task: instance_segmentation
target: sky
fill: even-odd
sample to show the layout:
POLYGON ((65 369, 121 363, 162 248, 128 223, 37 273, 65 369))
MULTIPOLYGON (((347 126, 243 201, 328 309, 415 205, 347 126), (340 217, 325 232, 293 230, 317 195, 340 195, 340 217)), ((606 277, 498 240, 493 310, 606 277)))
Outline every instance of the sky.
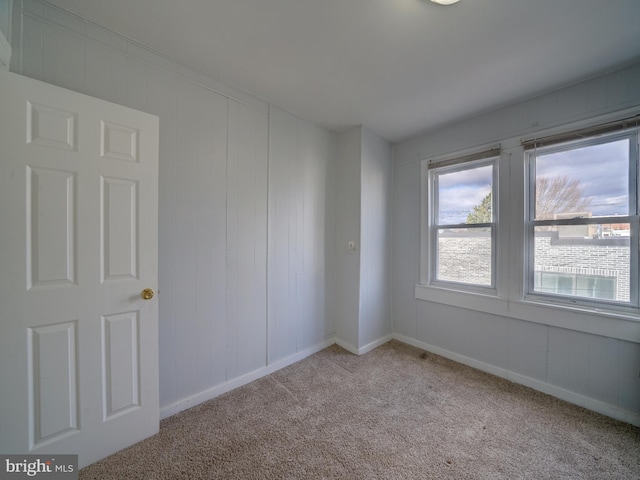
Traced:
POLYGON ((561 152, 537 157, 537 175, 554 176, 567 176, 571 179, 577 178, 584 187, 585 193, 591 200, 591 209, 593 216, 616 215, 625 215, 629 214, 628 205, 628 173, 629 139, 624 139, 613 142, 586 147, 566 152, 561 152))
MULTIPOLYGON (((628 169, 629 139, 622 139, 603 144, 584 147, 568 151, 538 155, 537 160, 537 176, 566 176, 572 179, 577 178, 584 189, 585 193, 591 200, 591 209, 593 216, 614 215, 628 215, 628 169)), ((472 211, 474 206, 479 204, 491 189, 492 174, 490 165, 439 176, 439 212, 440 224, 449 224, 464 223, 468 213, 472 211)))
POLYGON ((492 178, 492 166, 484 166, 476 168, 445 174, 439 176, 439 216, 440 224, 449 224, 464 223, 468 213, 472 211, 474 207, 479 204, 491 190, 492 178))

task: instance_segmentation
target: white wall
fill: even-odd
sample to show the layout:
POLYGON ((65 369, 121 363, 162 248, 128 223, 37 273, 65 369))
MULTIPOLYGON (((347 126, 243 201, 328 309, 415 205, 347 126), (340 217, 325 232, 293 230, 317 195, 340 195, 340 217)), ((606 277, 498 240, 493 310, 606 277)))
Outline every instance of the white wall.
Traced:
MULTIPOLYGON (((419 282, 420 232, 420 163, 422 159, 498 142, 556 126, 634 107, 640 106, 640 64, 473 118, 402 142, 394 146, 392 289, 394 332, 400 339, 621 419, 640 425, 640 323, 631 321, 624 322, 591 315, 554 310, 550 320, 548 311, 539 310, 539 322, 524 321, 507 315, 497 315, 415 298, 415 285, 419 282), (583 321, 594 332, 588 333, 552 325, 575 325, 583 321), (610 336, 593 334, 598 331, 598 322, 605 323, 610 336)), ((522 170, 522 158, 511 158, 512 173, 522 170)), ((522 175, 513 175, 514 182, 522 181, 522 175)), ((509 185, 501 185, 502 193, 509 189, 509 185)), ((519 200, 513 210, 517 216, 519 200)))
POLYGON ((390 270, 391 174, 391 144, 363 127, 362 132, 361 163, 361 212, 360 257, 359 339, 358 344, 360 349, 386 338, 391 332, 390 287, 390 270))
POLYGON ((337 343, 353 353, 362 354, 388 340, 391 334, 389 261, 390 257, 391 147, 388 142, 362 127, 358 127, 340 134, 338 138, 338 166, 337 170, 335 212, 336 223, 334 257, 335 282, 332 290, 337 343), (355 250, 349 250, 349 242, 355 242, 355 250))
POLYGON ((360 207, 361 183, 361 128, 357 127, 342 133, 338 137, 335 201, 335 234, 333 254, 335 280, 332 291, 332 311, 335 319, 336 335, 341 345, 354 353, 358 351, 359 335, 360 260, 360 227, 361 211, 360 207), (351 241, 355 242, 355 251, 350 251, 347 244, 351 241))
POLYGON ((325 241, 328 210, 325 205, 329 166, 335 152, 336 136, 273 108, 264 102, 71 14, 36 0, 15 1, 18 22, 14 23, 12 70, 25 75, 160 116, 159 269, 160 401, 163 417, 214 396, 322 348, 333 335, 333 323, 325 317, 325 241))
POLYGON ((334 325, 325 309, 325 287, 329 283, 326 268, 329 244, 330 210, 326 193, 331 177, 331 169, 336 147, 335 135, 271 106, 270 113, 269 209, 268 315, 269 363, 286 358, 334 336, 334 325))

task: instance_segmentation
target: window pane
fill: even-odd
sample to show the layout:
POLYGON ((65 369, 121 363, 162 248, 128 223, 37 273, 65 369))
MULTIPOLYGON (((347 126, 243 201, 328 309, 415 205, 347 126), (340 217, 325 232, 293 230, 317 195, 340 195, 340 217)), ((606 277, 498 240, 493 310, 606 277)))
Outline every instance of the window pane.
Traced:
POLYGON ((630 255, 629 224, 535 227, 534 268, 534 292, 551 293, 577 297, 603 299, 625 302, 630 302, 630 255), (585 235, 575 235, 580 229, 585 235))
POLYGON ((436 215, 438 225, 489 223, 493 222, 491 193, 492 189, 493 169, 492 164, 438 175, 438 211, 436 215))
POLYGON ((491 228, 476 228, 474 229, 443 229, 438 231, 437 247, 438 249, 436 279, 442 281, 446 281, 485 286, 491 286, 492 280, 492 263, 491 259, 492 249, 491 228))
POLYGON ((535 203, 536 220, 625 215, 629 214, 629 139, 622 139, 606 143, 536 156, 535 203))

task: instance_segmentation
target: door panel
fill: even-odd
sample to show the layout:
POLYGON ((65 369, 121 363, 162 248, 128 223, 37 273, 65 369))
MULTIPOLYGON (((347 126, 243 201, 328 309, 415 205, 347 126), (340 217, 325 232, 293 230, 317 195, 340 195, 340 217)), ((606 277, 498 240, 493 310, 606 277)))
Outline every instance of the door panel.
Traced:
POLYGON ((0 70, 0 262, 0 450, 4 453, 77 453, 82 467, 159 431, 158 383, 157 296, 145 301, 140 294, 145 288, 157 289, 157 202, 158 118, 0 70))
POLYGON ((137 279, 137 253, 138 249, 137 238, 138 221, 137 214, 137 182, 133 180, 101 177, 101 226, 102 280, 106 281, 131 278, 137 279))
POLYGON ((76 341, 77 321, 32 328, 28 328, 29 376, 29 399, 30 415, 33 420, 29 431, 30 439, 29 443, 32 449, 49 444, 69 434, 78 431, 78 399, 77 370, 78 355, 76 341))
POLYGON ((76 176, 73 172, 27 167, 26 203, 27 207, 27 288, 40 287, 54 284, 59 285, 75 285, 76 241, 76 197, 75 190, 76 176))

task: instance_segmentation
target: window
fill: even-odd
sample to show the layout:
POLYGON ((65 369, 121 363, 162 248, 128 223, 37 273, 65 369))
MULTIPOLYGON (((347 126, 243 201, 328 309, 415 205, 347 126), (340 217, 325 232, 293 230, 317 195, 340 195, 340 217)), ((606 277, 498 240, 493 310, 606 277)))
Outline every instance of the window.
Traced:
POLYGON ((575 140, 554 142, 539 148, 535 145, 527 149, 528 185, 526 225, 527 235, 526 290, 528 295, 554 301, 589 304, 594 303, 638 307, 638 141, 636 129, 575 140))
POLYGON ((534 271, 534 287, 535 291, 550 293, 615 300, 616 298, 617 277, 615 274, 610 276, 603 276, 574 273, 562 273, 542 271, 534 271))
POLYGON ((429 245, 429 269, 428 276, 430 284, 470 290, 495 290, 496 280, 495 256, 496 248, 496 206, 497 150, 492 150, 481 154, 428 165, 429 203, 428 241, 429 245))

